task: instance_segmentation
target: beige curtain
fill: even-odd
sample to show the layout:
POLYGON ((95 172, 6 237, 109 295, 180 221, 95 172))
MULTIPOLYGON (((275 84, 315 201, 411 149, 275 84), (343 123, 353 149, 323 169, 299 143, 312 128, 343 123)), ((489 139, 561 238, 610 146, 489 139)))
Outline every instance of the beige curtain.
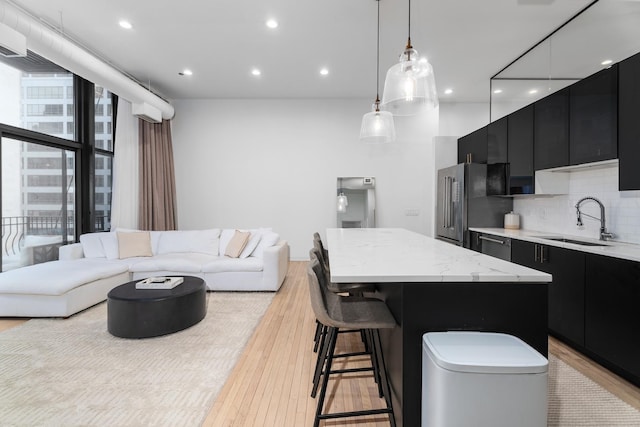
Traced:
POLYGON ((140 177, 139 181, 140 189, 139 228, 143 230, 175 230, 177 226, 177 218, 174 165, 170 121, 166 120, 158 124, 149 123, 139 119, 139 143, 140 177))

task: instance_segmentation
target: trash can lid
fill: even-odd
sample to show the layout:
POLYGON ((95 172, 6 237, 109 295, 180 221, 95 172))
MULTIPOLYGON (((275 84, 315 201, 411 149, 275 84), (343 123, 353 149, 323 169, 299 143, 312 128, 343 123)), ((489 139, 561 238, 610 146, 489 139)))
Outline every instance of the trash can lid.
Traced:
POLYGON ((548 360, 527 344, 518 338, 510 335, 498 333, 456 331, 454 332, 431 332, 423 335, 423 349, 437 365, 444 369, 460 372, 527 374, 548 372, 548 360))

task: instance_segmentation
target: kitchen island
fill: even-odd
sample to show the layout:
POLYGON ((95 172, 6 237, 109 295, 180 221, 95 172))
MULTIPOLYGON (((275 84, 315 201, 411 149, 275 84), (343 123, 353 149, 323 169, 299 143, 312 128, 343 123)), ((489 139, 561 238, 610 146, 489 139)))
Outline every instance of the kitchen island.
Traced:
POLYGON ((378 297, 384 299, 399 325, 395 329, 381 331, 383 352, 389 373, 395 415, 398 426, 419 426, 421 417, 421 376, 422 334, 433 331, 468 330, 506 333, 519 337, 547 358, 547 286, 551 281, 551 275, 478 253, 407 230, 390 228, 368 229, 327 229, 327 246, 331 271, 331 280, 337 283, 360 282, 376 283, 378 297))

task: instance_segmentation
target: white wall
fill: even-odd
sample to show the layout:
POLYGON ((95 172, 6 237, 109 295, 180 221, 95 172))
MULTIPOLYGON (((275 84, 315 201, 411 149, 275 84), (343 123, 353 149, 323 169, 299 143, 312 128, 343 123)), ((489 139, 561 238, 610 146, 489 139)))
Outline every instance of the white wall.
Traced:
POLYGON ((437 121, 417 116, 396 119, 397 142, 392 144, 363 144, 358 139, 362 115, 370 110, 371 100, 324 99, 304 100, 236 100, 178 100, 173 103, 176 109, 173 130, 179 229, 196 229, 208 227, 238 228, 271 227, 290 243, 292 259, 307 259, 314 231, 319 231, 323 237, 326 227, 336 227, 336 178, 340 176, 371 176, 376 178, 377 227, 401 227, 431 235, 433 219, 433 136, 437 135, 437 121), (419 210, 419 216, 406 216, 406 210, 419 210))
POLYGON ((485 126, 489 123, 489 103, 440 103, 440 110, 439 135, 461 137, 485 126))

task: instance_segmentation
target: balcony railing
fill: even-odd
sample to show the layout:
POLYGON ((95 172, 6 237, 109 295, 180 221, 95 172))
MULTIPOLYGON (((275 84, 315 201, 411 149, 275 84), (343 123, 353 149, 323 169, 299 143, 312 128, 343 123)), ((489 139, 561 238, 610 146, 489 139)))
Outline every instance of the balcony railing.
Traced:
MULTIPOLYGON (((19 257, 26 246, 31 248, 38 247, 37 251, 32 250, 26 265, 41 262, 57 259, 57 247, 75 239, 75 218, 69 217, 64 225, 63 218, 57 217, 15 216, 17 217, 2 217, 2 245, 3 271, 8 269, 5 260, 19 257)), ((104 230, 107 217, 96 217, 95 230, 104 230)), ((19 267, 26 262, 21 259, 19 267)))

